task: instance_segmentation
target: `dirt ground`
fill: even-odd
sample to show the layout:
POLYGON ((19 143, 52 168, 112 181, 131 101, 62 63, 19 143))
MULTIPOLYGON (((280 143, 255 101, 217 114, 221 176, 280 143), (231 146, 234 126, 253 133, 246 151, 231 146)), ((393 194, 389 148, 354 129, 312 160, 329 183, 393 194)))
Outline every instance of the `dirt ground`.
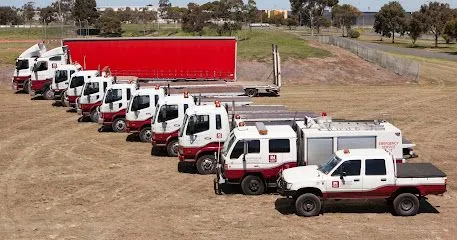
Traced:
MULTIPOLYGON (((289 81, 282 90, 281 97, 255 99, 258 104, 284 104, 293 109, 319 112, 325 111, 334 117, 360 119, 383 117, 393 121, 409 139, 417 144, 416 150, 420 156, 415 162, 431 161, 448 174, 448 192, 443 196, 431 196, 427 202, 422 202, 421 213, 414 217, 395 217, 390 214, 383 201, 350 201, 330 202, 325 205, 325 214, 314 218, 303 218, 296 216, 286 200, 274 193, 252 197, 237 193, 218 196, 213 193, 212 177, 177 172, 177 159, 151 156, 151 145, 126 140, 128 134, 97 133, 97 125, 89 123, 78 123, 76 114, 67 112, 64 108, 51 106, 51 102, 38 100, 32 101, 28 95, 12 93, 8 84, 11 67, 0 66, 3 82, 0 86, 0 149, 0 239, 301 239, 454 239, 457 231, 457 160, 456 104, 457 97, 455 85, 449 86, 442 82, 436 85, 405 84, 393 75, 373 74, 380 83, 389 82, 394 86, 367 86, 354 81, 316 81, 322 83, 336 83, 337 85, 322 84, 306 85, 308 79, 319 79, 318 68, 307 74, 299 84, 289 81)), ((334 64, 341 69, 349 69, 350 65, 334 64)), ((369 73, 373 66, 359 67, 369 73)))

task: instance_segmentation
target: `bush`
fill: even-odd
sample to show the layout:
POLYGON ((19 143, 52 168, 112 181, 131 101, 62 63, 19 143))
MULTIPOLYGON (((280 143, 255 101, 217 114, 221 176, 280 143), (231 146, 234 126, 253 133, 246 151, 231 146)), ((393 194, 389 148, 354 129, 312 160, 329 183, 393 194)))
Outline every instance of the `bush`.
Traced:
POLYGON ((360 37, 360 32, 356 30, 350 30, 349 35, 350 38, 352 38, 356 39, 360 37))

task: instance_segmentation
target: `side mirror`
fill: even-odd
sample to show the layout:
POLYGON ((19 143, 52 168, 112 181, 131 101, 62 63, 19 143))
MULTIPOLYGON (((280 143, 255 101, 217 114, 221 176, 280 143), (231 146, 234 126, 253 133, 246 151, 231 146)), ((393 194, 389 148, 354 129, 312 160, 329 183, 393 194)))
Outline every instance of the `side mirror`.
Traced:
POLYGON ((243 158, 243 162, 247 161, 246 160, 246 156, 248 153, 248 142, 244 142, 243 158))
POLYGON ((343 171, 343 172, 340 173, 340 179, 343 180, 345 176, 346 178, 347 174, 347 173, 343 171))
POLYGON ((167 117, 167 115, 166 106, 163 106, 165 107, 161 109, 160 114, 160 115, 163 121, 164 120, 165 121, 167 117))
POLYGON ((109 103, 109 106, 110 110, 113 110, 113 103, 111 103, 113 102, 109 103))

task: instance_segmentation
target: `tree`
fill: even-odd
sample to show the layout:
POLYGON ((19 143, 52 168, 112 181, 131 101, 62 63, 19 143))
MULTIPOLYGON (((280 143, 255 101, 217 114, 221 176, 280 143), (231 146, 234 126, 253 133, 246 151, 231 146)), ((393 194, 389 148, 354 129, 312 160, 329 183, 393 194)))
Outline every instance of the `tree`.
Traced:
POLYGON ((72 17, 72 11, 74 7, 74 1, 72 0, 55 0, 51 5, 55 10, 57 12, 62 15, 61 16, 63 21, 66 22, 72 17))
POLYGON ((450 41, 450 38, 457 38, 457 19, 453 19, 455 20, 448 21, 445 26, 444 30, 444 34, 446 34, 450 41))
POLYGON ((258 17, 258 10, 256 5, 256 1, 254 0, 248 0, 248 2, 246 6, 246 18, 249 23, 252 23, 257 21, 258 17))
POLYGON ((106 9, 97 22, 97 28, 99 28, 102 33, 109 35, 119 35, 122 33, 121 22, 121 21, 118 15, 113 9, 109 8, 107 9, 106 9))
POLYGON ((421 35, 424 31, 424 27, 425 28, 423 23, 421 20, 421 14, 418 12, 414 12, 411 17, 408 23, 408 34, 412 40, 413 46, 415 45, 417 40, 421 35))
POLYGON ((130 7, 126 7, 126 9, 122 11, 118 11, 118 16, 121 22, 133 22, 134 13, 131 9, 130 7))
POLYGON ((169 0, 159 0, 159 5, 158 3, 159 8, 158 11, 162 19, 168 19, 168 12, 169 10, 172 6, 169 0))
POLYGON ((50 6, 43 8, 40 11, 40 22, 45 23, 45 25, 47 25, 52 22, 56 21, 58 18, 57 19, 57 14, 54 8, 50 6))
POLYGON ((208 15, 204 14, 203 15, 203 10, 201 6, 197 4, 193 3, 189 3, 187 11, 184 14, 182 20, 182 27, 183 31, 193 33, 198 33, 200 36, 203 32, 203 29, 207 20, 209 20, 205 17, 208 15))
POLYGON ((187 10, 186 8, 174 7, 170 7, 167 12, 168 18, 174 20, 176 22, 182 21, 181 20, 184 14, 187 10))
POLYGON ((73 17, 74 17, 76 21, 81 21, 79 22, 83 23, 87 21, 90 25, 95 23, 98 19, 99 18, 99 14, 97 11, 96 6, 96 1, 94 0, 75 0, 75 2, 73 10, 73 17))
POLYGON ((333 22, 336 27, 342 28, 342 33, 343 37, 345 36, 344 32, 345 28, 348 35, 350 31, 352 27, 352 26, 356 24, 357 19, 361 14, 361 12, 355 7, 351 5, 347 4, 342 4, 344 5, 335 5, 332 9, 332 17, 334 22, 333 22))
POLYGON ((290 28, 288 29, 291 30, 299 25, 298 21, 298 17, 294 15, 292 15, 288 17, 286 21, 286 25, 290 28))
POLYGON ((18 15, 15 9, 11 7, 0 7, 0 25, 8 25, 6 24, 18 25, 20 22, 21 24, 21 19, 18 15))
POLYGON ((302 19, 308 19, 308 22, 311 29, 311 35, 314 36, 314 28, 316 25, 316 18, 323 15, 325 8, 330 7, 330 8, 337 4, 338 4, 339 0, 290 0, 292 10, 294 14, 299 16, 302 19))
POLYGON ((450 8, 449 4, 442 3, 436 2, 431 2, 427 5, 422 5, 420 10, 421 16, 421 20, 424 24, 426 30, 432 32, 435 38, 435 47, 438 47, 438 42, 439 36, 443 34, 446 23, 452 19, 452 12, 450 8))
POLYGON ((395 33, 403 34, 406 30, 406 13, 405 11, 399 2, 394 1, 384 5, 381 9, 375 16, 375 21, 374 28, 375 32, 387 37, 392 37, 392 43, 395 43, 395 33))
POLYGON ((30 1, 23 5, 22 9, 23 11, 24 20, 27 22, 31 23, 35 15, 35 11, 34 2, 30 1))

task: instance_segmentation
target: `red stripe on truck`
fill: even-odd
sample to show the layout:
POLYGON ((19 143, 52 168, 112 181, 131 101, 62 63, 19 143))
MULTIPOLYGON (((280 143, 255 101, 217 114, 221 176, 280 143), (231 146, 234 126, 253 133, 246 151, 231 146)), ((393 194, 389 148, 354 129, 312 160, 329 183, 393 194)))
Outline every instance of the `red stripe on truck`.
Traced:
POLYGON ((32 80, 31 83, 31 89, 34 91, 44 90, 44 86, 49 83, 49 84, 52 83, 52 79, 46 79, 44 80, 32 80))
POLYGON ((388 185, 379 187, 373 190, 368 191, 346 192, 327 192, 323 193, 323 199, 347 199, 368 198, 387 198, 389 197, 398 190, 403 189, 417 189, 420 193, 421 196, 432 195, 437 195, 442 194, 446 192, 446 184, 439 185, 430 185, 408 186, 404 186, 388 185))
POLYGON ((152 118, 149 118, 145 120, 135 121, 129 120, 131 121, 126 121, 127 127, 129 132, 139 132, 143 127, 147 126, 151 126, 151 122, 152 118))
POLYGON ((126 113, 126 109, 123 109, 117 112, 101 112, 100 117, 102 117, 104 126, 105 125, 111 125, 115 118, 121 117, 125 117, 126 113))
POLYGON ((192 162, 196 162, 200 156, 201 157, 203 154, 208 155, 206 154, 211 154, 211 155, 217 152, 221 149, 223 148, 223 143, 213 142, 201 147, 188 147, 180 146, 180 151, 179 160, 181 161, 192 162))

